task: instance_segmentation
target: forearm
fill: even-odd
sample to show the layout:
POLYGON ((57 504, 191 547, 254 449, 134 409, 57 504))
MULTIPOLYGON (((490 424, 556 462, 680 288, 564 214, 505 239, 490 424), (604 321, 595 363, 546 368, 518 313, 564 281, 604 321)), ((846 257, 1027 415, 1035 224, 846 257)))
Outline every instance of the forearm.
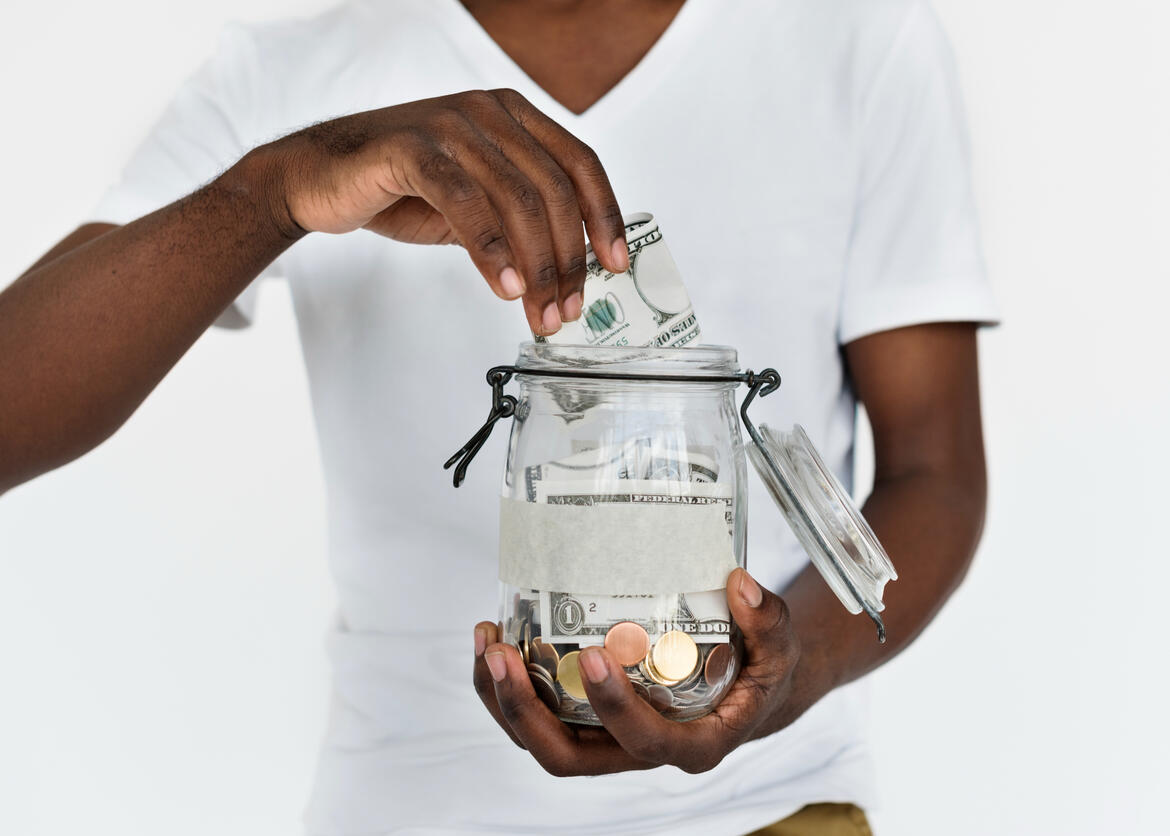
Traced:
POLYGON ((253 278, 293 241, 273 220, 269 207, 267 174, 253 157, 246 159, 204 188, 167 207, 37 265, 0 294, 0 492, 81 455, 101 442, 123 423, 172 366, 253 278))
POLYGON ((793 695, 769 731, 784 727, 828 692, 880 666, 910 644, 929 623, 962 580, 981 535, 985 504, 985 482, 981 461, 963 469, 914 471, 878 480, 863 512, 897 568, 900 578, 886 586, 884 619, 888 641, 880 645, 869 619, 848 614, 813 566, 806 567, 782 594, 789 607, 802 648, 793 680, 793 695))

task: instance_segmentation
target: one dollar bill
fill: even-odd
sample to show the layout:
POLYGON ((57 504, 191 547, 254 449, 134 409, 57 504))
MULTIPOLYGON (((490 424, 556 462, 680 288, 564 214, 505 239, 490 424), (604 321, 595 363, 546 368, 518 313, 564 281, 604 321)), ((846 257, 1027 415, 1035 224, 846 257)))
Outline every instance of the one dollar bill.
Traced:
POLYGON ((730 638, 730 617, 723 589, 673 595, 590 595, 552 591, 540 591, 540 610, 542 614, 542 640, 549 643, 571 643, 588 646, 602 644, 606 634, 614 624, 623 621, 631 621, 643 627, 652 641, 669 631, 682 631, 698 643, 726 643, 730 638))

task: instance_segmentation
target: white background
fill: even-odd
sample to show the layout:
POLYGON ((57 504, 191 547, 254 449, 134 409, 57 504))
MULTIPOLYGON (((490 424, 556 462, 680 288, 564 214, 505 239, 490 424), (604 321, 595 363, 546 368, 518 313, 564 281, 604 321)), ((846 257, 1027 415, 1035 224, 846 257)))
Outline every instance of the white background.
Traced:
MULTIPOLYGON (((886 806, 872 814, 879 834, 1165 834, 1164 791, 1170 783, 1164 607, 1170 578, 1165 541, 1168 392, 1163 332, 1170 276, 1168 18, 1163 1, 935 0, 956 46, 969 107, 988 260, 1008 324, 983 336, 985 408, 991 473, 991 505, 984 545, 965 585, 918 644, 876 674, 875 733, 886 806)), ((328 697, 322 639, 332 600, 323 555, 322 485, 290 305, 280 286, 266 289, 256 329, 205 336, 118 436, 83 460, 0 498, 0 832, 16 834, 281 834, 297 832, 328 697)), ((307 13, 325 5, 319 0, 204 0, 199 5, 120 0, 97 4, 74 1, 6 6, 0 36, 1 285, 79 222, 185 75, 207 54, 223 21, 307 13)))

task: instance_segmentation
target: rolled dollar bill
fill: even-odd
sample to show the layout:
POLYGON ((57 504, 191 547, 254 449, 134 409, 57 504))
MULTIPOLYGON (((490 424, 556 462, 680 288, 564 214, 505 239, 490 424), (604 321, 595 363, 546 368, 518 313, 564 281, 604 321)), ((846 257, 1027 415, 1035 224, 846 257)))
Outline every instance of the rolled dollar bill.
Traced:
POLYGON ((654 217, 648 213, 636 213, 624 218, 630 266, 625 273, 613 274, 601 266, 591 248, 587 247, 587 273, 584 287, 582 314, 578 321, 567 323, 554 335, 535 339, 563 345, 594 345, 680 347, 700 342, 701 335, 685 285, 654 217))

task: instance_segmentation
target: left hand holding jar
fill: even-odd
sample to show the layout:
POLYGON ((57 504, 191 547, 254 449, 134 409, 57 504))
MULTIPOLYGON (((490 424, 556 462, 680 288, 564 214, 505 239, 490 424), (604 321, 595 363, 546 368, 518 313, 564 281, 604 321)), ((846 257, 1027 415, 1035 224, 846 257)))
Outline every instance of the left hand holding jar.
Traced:
POLYGON ((733 619, 742 633, 745 664, 730 690, 710 714, 684 724, 667 719, 637 695, 619 663, 602 647, 583 648, 579 660, 583 686, 603 728, 562 723, 537 696, 518 649, 501 641, 496 623, 484 621, 475 626, 474 685, 487 710, 518 745, 528 750, 546 771, 558 776, 603 774, 673 765, 691 774, 711 770, 743 742, 775 732, 800 715, 802 709, 792 703, 794 673, 801 650, 783 599, 759 585, 743 568, 736 568, 727 578, 727 600, 733 619))

